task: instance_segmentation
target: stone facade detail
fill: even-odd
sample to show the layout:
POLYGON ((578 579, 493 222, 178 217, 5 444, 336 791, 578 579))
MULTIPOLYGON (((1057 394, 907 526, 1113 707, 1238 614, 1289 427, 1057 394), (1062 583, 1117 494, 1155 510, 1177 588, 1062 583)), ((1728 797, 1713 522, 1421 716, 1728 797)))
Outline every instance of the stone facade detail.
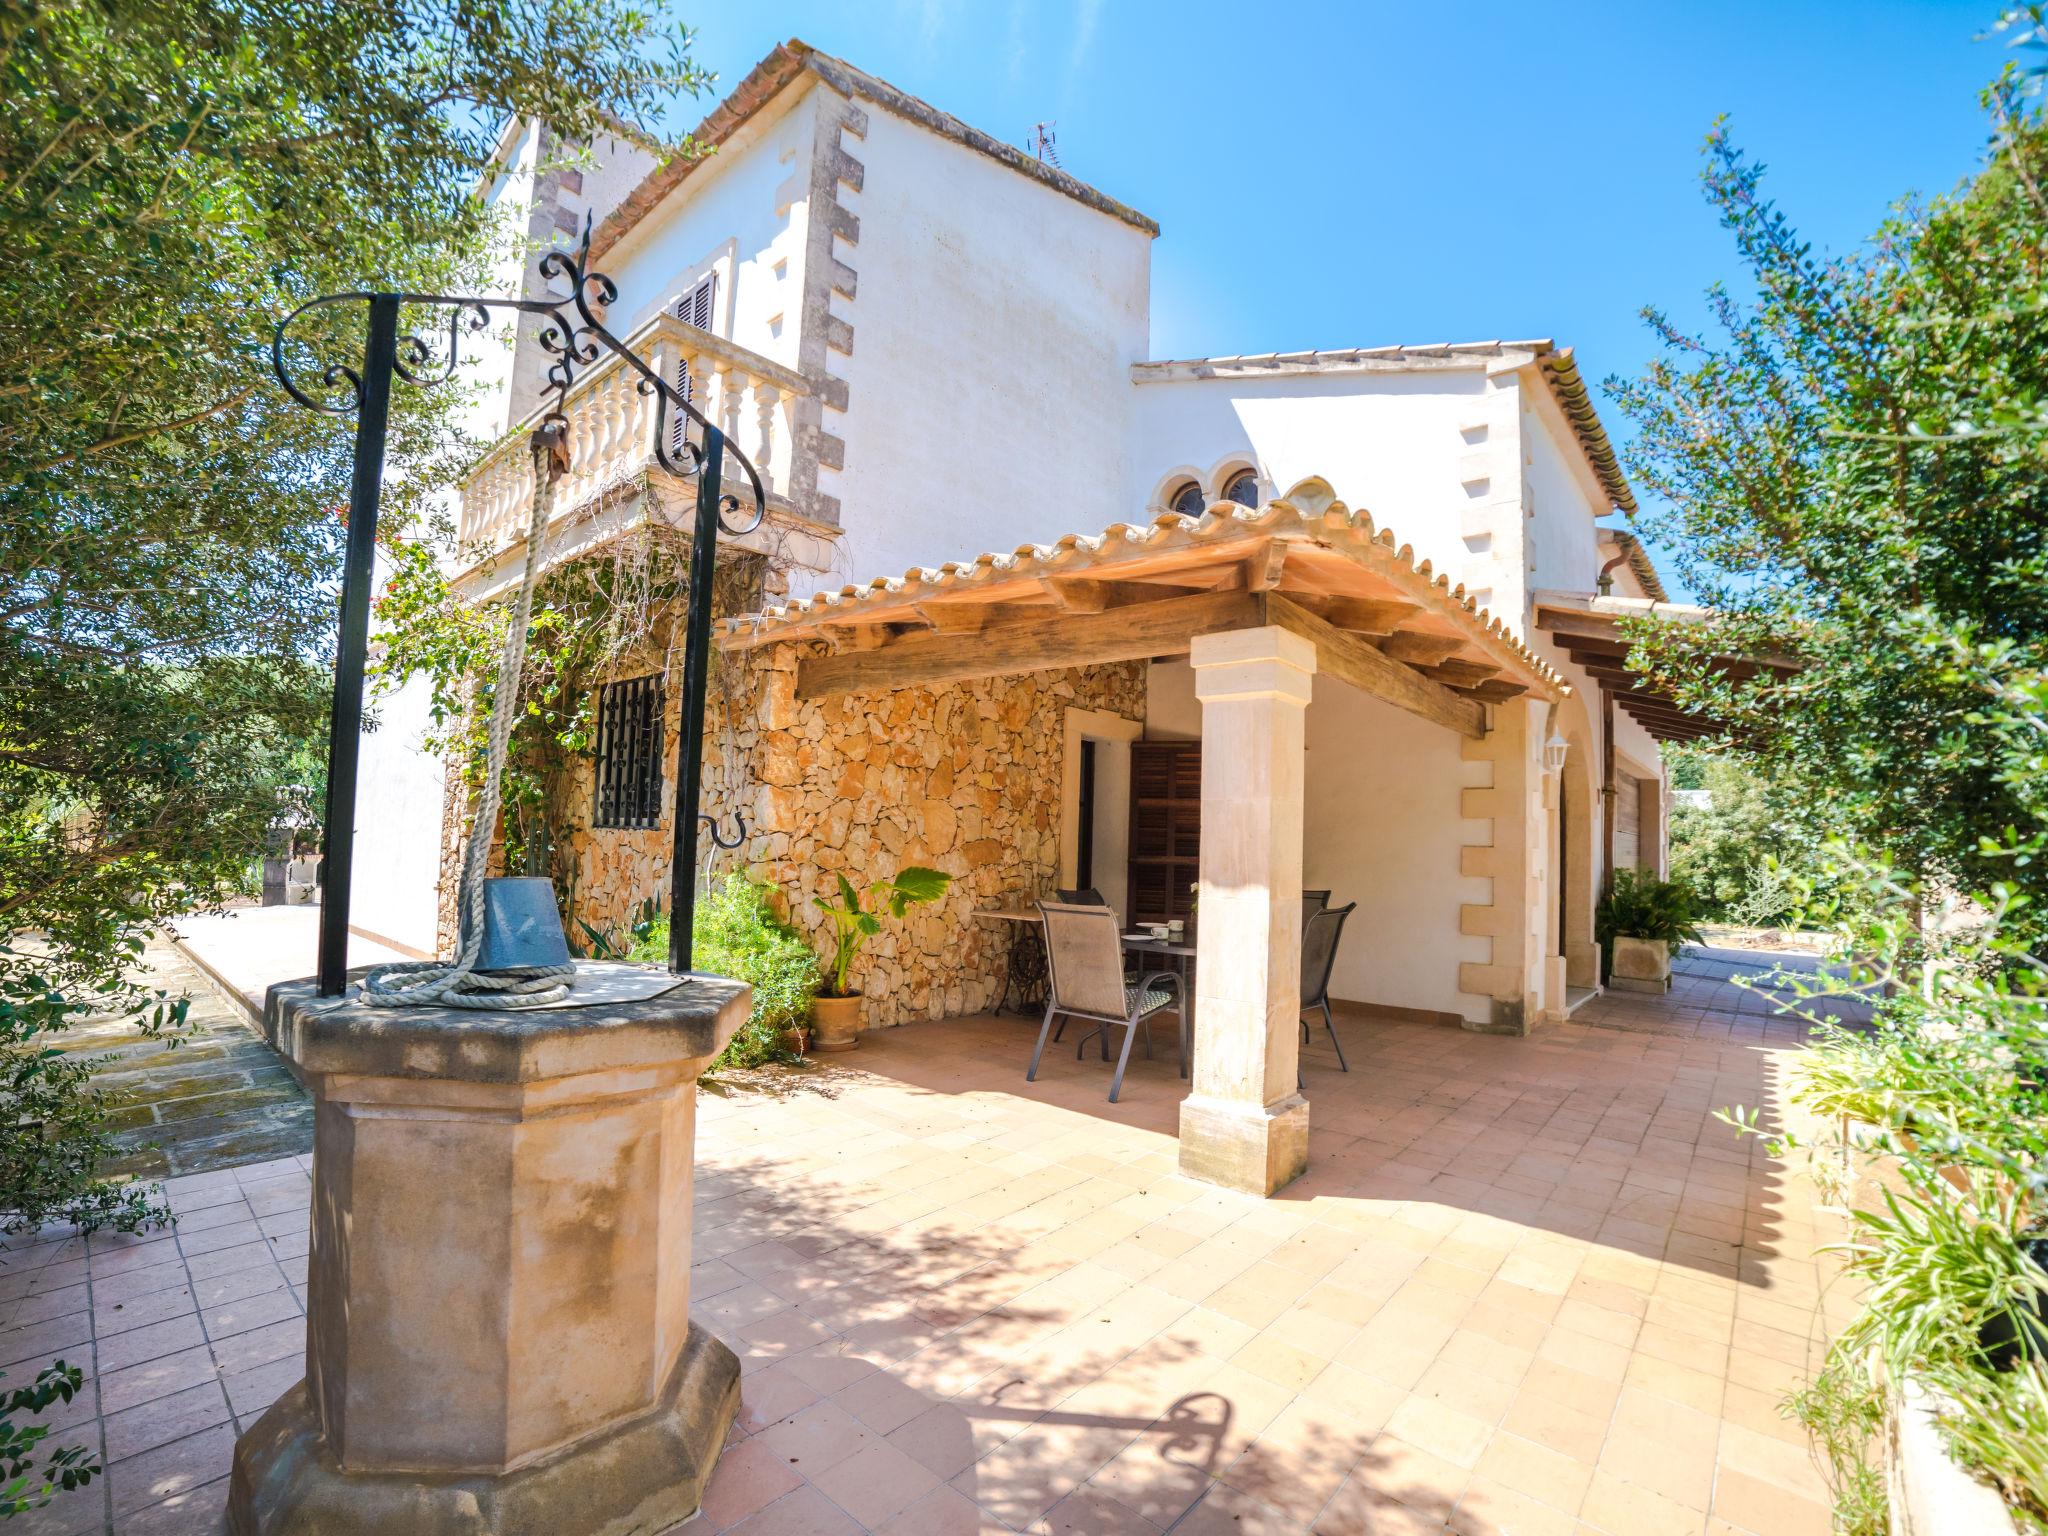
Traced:
MULTIPOLYGON (((829 919, 811 903, 841 871, 858 886, 912 863, 926 863, 956 877, 944 902, 914 908, 870 942, 857 965, 870 1028, 984 1010, 1000 998, 1011 928, 970 918, 973 908, 1027 903, 1049 894, 1057 879, 1065 717, 1069 708, 1105 711, 1139 722, 1145 718, 1145 663, 1141 661, 803 702, 795 699, 796 663, 822 645, 795 642, 717 658, 705 733, 703 807, 729 828, 734 810, 744 813, 748 836, 737 850, 716 853, 713 875, 744 868, 781 890, 790 921, 808 934, 821 957, 829 951, 829 919)), ((680 680, 664 681, 663 815, 657 827, 621 830, 593 829, 594 760, 577 754, 549 786, 576 828, 553 852, 573 940, 585 939, 579 924, 621 935, 647 900, 668 907, 680 680)), ((442 864, 443 951, 451 949, 464 808, 459 775, 452 774, 442 864)))
POLYGON ((838 199, 842 187, 858 194, 864 183, 865 165, 850 152, 846 141, 866 138, 868 115, 846 95, 822 82, 817 92, 817 125, 809 172, 803 308, 798 343, 798 369, 818 386, 795 406, 796 453, 793 461, 791 498, 800 509, 822 522, 839 523, 840 500, 821 489, 819 469, 838 470, 844 468, 844 437, 840 427, 850 400, 846 379, 831 372, 832 358, 853 354, 854 325, 842 315, 833 313, 834 296, 849 304, 856 298, 858 274, 844 258, 860 244, 860 218, 838 199))
POLYGON ((1459 965, 1459 992, 1487 999, 1489 1014, 1485 1022, 1466 1021, 1465 1028, 1481 1032, 1523 1035, 1538 1021, 1541 993, 1532 971, 1541 939, 1535 930, 1543 911, 1540 852, 1532 842, 1544 825, 1540 810, 1532 809, 1532 796, 1540 795, 1540 781, 1530 766, 1528 705, 1510 704, 1492 708, 1492 728, 1480 739, 1464 738, 1460 744, 1465 762, 1484 764, 1483 782, 1461 788, 1461 816, 1466 824, 1466 843, 1460 850, 1460 874, 1489 881, 1489 899, 1460 906, 1460 934, 1486 939, 1490 953, 1486 962, 1466 961, 1459 965))

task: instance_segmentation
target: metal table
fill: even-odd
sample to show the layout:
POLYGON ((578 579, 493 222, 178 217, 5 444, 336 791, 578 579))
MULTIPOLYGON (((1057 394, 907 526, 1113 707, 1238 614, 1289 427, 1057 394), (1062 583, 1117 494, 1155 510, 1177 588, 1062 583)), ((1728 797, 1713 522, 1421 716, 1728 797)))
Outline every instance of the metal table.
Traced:
MULTIPOLYGON (((994 1011, 999 1015, 1006 1010, 1032 1017, 1043 1007, 1046 970, 1040 915, 1035 908, 976 908, 970 915, 977 920, 1017 924, 1006 961, 1004 989, 994 1011), (1011 1005, 1013 991, 1018 1001, 1011 1005)), ((1174 963, 1160 967, 1179 974, 1184 986, 1190 985, 1196 948, 1192 934, 1180 941, 1152 939, 1148 934, 1127 932, 1120 935, 1124 953, 1158 957, 1174 963)))

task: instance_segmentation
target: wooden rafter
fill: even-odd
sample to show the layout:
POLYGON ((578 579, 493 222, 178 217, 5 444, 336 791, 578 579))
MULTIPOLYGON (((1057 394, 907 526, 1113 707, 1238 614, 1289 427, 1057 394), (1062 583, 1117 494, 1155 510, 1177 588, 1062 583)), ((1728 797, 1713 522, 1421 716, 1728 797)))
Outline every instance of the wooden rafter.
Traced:
POLYGON ((1186 653, 1194 634, 1250 627, 1264 621, 1258 596, 1226 591, 1130 605, 1093 614, 1057 613, 990 626, 976 634, 911 637, 877 650, 808 657, 799 662, 796 694, 800 700, 939 684, 985 677, 1186 653))

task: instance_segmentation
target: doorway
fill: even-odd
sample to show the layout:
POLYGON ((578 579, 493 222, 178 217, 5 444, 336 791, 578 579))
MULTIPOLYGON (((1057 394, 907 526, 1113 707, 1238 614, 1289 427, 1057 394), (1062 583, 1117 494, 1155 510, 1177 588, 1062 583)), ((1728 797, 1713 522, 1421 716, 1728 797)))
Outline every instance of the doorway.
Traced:
POLYGON ((1129 917, 1128 866, 1131 744, 1143 735, 1143 723, 1102 711, 1068 709, 1066 715, 1057 884, 1065 888, 1096 887, 1121 917, 1129 917))

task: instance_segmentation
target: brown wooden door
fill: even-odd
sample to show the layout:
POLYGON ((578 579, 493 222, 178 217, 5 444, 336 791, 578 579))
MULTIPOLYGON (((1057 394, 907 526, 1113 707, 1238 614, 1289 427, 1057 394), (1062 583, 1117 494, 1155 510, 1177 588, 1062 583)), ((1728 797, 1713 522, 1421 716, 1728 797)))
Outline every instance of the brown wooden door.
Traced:
POLYGON ((1199 741, 1134 742, 1131 747, 1131 809, 1129 821, 1129 921, 1134 924, 1161 923, 1190 917, 1193 907, 1193 884, 1199 877, 1201 752, 1199 741))

